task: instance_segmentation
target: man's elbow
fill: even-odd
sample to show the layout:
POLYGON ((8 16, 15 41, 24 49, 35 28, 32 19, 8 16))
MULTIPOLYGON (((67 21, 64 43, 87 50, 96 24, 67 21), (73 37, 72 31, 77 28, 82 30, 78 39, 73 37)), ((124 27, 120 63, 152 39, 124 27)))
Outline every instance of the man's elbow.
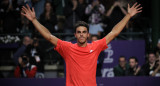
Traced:
POLYGON ((48 41, 51 41, 52 40, 52 36, 50 35, 48 35, 44 38, 48 41))

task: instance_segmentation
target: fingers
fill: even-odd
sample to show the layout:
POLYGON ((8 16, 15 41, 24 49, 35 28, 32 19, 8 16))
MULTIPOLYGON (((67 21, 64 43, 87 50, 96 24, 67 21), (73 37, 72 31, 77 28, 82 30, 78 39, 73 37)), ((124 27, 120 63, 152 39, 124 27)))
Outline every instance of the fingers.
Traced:
POLYGON ((27 8, 24 6, 22 6, 22 10, 26 13, 29 11, 30 12, 32 12, 28 4, 26 4, 27 8))
POLYGON ((136 10, 141 4, 139 4, 135 6, 136 10))
POLYGON ((128 8, 130 8, 130 5, 128 3, 128 8))
POLYGON ((136 1, 136 3, 131 7, 136 7, 137 3, 136 1))
POLYGON ((31 12, 31 10, 28 4, 26 4, 28 10, 31 12))
POLYGON ((21 13, 24 17, 26 14, 22 12, 21 13))
POLYGON ((143 11, 141 10, 139 11, 136 12, 139 13, 143 11))
POLYGON ((142 7, 140 7, 136 9, 138 10, 138 11, 142 9, 142 7))
POLYGON ((35 12, 33 7, 32 6, 32 11, 35 12))
POLYGON ((137 13, 143 12, 142 11, 142 7, 140 7, 140 4, 135 7, 137 9, 137 13))
POLYGON ((26 7, 22 6, 22 10, 26 13, 28 11, 26 7))

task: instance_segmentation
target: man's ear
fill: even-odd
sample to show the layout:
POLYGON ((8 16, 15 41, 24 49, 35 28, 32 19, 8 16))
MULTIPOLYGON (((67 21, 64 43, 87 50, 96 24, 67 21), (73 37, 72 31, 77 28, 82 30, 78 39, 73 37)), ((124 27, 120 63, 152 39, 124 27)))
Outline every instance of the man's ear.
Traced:
POLYGON ((87 37, 89 38, 90 37, 90 33, 89 32, 87 37))
POLYGON ((76 37, 76 33, 74 33, 75 39, 76 37))

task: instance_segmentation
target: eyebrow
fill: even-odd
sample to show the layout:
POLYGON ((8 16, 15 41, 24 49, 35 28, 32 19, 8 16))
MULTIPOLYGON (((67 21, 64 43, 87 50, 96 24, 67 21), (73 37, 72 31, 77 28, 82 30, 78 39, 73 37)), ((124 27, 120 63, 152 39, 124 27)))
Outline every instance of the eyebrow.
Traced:
POLYGON ((88 31, 83 31, 83 33, 86 32, 88 31))
POLYGON ((77 31, 77 33, 80 33, 82 31, 77 31))
MULTIPOLYGON (((81 31, 77 31, 79 34, 81 31)), ((88 32, 86 31, 82 31, 84 34, 84 32, 88 32)))

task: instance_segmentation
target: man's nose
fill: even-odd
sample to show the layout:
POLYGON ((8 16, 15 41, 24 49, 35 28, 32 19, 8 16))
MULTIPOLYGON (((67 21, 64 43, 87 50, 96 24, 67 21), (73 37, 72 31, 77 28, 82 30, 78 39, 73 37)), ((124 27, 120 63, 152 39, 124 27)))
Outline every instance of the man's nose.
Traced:
POLYGON ((81 37, 83 34, 84 33, 80 33, 81 37))

